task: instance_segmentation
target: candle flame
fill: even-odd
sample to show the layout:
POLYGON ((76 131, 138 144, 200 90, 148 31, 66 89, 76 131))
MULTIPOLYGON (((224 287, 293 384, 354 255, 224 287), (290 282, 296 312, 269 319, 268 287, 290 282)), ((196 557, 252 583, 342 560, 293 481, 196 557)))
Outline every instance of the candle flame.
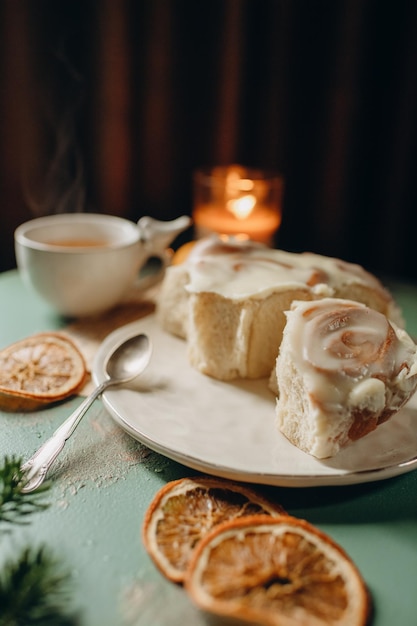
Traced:
POLYGON ((242 197, 238 199, 230 200, 226 204, 228 212, 229 211, 239 220, 243 220, 247 218, 252 212, 255 206, 256 202, 256 197, 250 194, 242 197))
POLYGON ((251 192, 254 188, 254 181, 248 178, 241 177, 241 172, 237 169, 233 169, 228 174, 226 178, 226 194, 229 198, 226 203, 227 210, 233 214, 236 219, 245 221, 252 212, 256 204, 257 200, 256 196, 251 193, 246 193, 242 196, 242 192, 251 192))

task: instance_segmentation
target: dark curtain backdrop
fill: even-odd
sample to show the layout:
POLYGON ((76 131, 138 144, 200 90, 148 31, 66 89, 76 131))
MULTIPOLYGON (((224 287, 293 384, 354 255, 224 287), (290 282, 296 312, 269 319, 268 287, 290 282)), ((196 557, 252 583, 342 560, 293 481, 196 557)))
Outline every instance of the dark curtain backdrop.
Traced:
POLYGON ((275 244, 292 251, 309 250, 358 262, 379 274, 417 281, 415 213, 416 209, 417 115, 417 1, 399 0, 141 0, 1 0, 0 5, 0 221, 0 270, 14 267, 13 230, 19 223, 33 216, 66 211, 94 211, 122 215, 134 220, 147 213, 164 220, 192 210, 191 178, 193 170, 202 165, 237 163, 280 170, 286 179, 283 222, 275 244))

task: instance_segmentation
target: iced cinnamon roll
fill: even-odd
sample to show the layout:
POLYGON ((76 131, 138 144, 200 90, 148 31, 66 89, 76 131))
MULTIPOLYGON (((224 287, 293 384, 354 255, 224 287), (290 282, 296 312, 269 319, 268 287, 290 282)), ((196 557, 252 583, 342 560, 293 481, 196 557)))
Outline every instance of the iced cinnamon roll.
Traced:
POLYGON ((402 324, 399 310, 390 294, 375 277, 358 265, 311 253, 294 253, 273 249, 258 243, 214 236, 197 241, 184 262, 168 268, 161 289, 158 304, 159 318, 164 329, 187 340, 190 363, 203 373, 222 380, 268 377, 274 367, 285 323, 284 311, 288 310, 293 300, 311 300, 327 297, 349 298, 377 309, 402 324))
POLYGON ((388 419, 405 404, 417 388, 417 347, 407 333, 384 315, 366 306, 350 300, 325 298, 314 302, 294 302, 286 314, 287 319, 276 367, 279 395, 276 410, 279 430, 297 447, 319 458, 334 456, 342 447, 366 435, 388 419))

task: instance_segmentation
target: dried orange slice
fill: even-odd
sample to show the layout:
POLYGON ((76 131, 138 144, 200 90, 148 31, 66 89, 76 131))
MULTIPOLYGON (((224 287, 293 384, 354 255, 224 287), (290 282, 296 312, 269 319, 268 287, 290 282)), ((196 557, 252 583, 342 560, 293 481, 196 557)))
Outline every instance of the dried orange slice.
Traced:
POLYGON ((193 553, 185 579, 185 587, 194 602, 202 609, 217 615, 266 626, 363 626, 368 622, 370 611, 370 596, 360 573, 352 561, 340 546, 318 529, 305 521, 285 515, 275 518, 259 515, 223 523, 215 528, 200 541, 193 553))
POLYGON ((148 508, 143 525, 143 542, 155 564, 166 577, 175 582, 182 582, 191 555, 195 546, 202 537, 216 525, 226 520, 254 514, 278 515, 283 513, 283 508, 259 495, 246 486, 226 480, 208 477, 197 477, 180 479, 166 484, 156 495, 148 508))
POLYGON ((82 355, 74 343, 62 333, 39 333, 14 343, 0 351, 0 409, 8 411, 28 411, 37 409, 44 405, 61 400, 77 392, 86 381, 87 375, 86 365, 82 355))

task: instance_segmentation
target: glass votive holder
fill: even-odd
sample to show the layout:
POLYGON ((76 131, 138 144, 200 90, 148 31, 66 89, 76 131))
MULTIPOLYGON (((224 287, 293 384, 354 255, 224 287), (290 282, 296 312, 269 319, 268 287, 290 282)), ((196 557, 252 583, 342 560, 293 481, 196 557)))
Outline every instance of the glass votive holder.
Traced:
POLYGON ((230 165, 196 170, 193 179, 193 217, 196 239, 212 233, 257 241, 269 245, 273 244, 274 236, 281 223, 282 215, 282 204, 284 181, 282 176, 257 169, 247 168, 240 165, 230 165))

